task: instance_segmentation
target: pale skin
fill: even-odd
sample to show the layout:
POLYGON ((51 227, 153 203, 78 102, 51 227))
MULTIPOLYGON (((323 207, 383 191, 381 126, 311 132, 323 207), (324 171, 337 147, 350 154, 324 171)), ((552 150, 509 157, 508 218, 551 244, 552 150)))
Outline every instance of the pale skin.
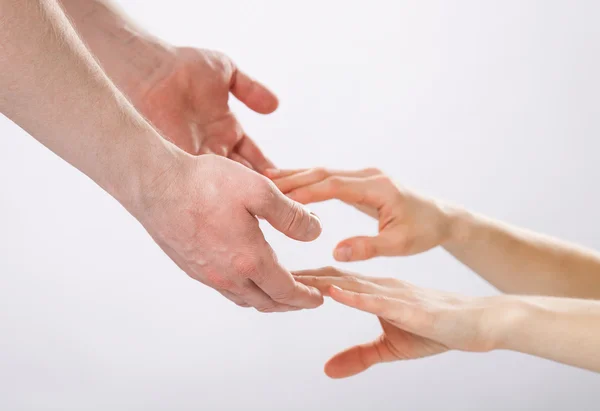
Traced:
POLYGON ((190 154, 215 154, 228 157, 260 172, 274 165, 245 132, 230 109, 228 103, 230 93, 255 112, 267 115, 278 108, 278 99, 269 89, 240 70, 230 58, 219 52, 209 50, 172 46, 146 32, 129 19, 111 0, 59 0, 83 40, 116 86, 126 95, 138 111, 158 129, 162 135, 190 154))
POLYGON ((339 171, 319 168, 300 170, 270 170, 266 172, 280 189, 291 198, 304 204, 337 199, 356 207, 379 221, 379 233, 374 236, 358 236, 341 241, 334 250, 334 257, 340 261, 359 261, 381 256, 404 256, 417 254, 441 246, 501 290, 511 294, 489 297, 470 297, 421 288, 396 279, 365 277, 331 268, 295 272, 297 280, 314 287, 342 304, 377 315, 383 327, 383 335, 374 342, 354 347, 332 358, 326 365, 326 373, 335 378, 347 377, 363 371, 376 363, 424 357, 453 349, 476 352, 504 349, 517 351, 600 372, 600 359, 597 354, 600 341, 600 256, 595 252, 472 214, 463 209, 428 198, 396 184, 379 170, 339 171))
POLYGON ((241 306, 252 306, 263 312, 284 311, 316 307, 322 303, 322 296, 318 291, 295 281, 290 273, 278 263, 273 251, 263 237, 256 218, 262 218, 290 237, 302 241, 314 240, 321 232, 319 219, 301 205, 283 196, 269 180, 248 168, 226 158, 213 155, 192 156, 164 139, 135 109, 103 72, 77 35, 55 0, 0 0, 0 111, 56 154, 88 176, 121 203, 145 228, 162 249, 191 277, 213 288, 241 306))

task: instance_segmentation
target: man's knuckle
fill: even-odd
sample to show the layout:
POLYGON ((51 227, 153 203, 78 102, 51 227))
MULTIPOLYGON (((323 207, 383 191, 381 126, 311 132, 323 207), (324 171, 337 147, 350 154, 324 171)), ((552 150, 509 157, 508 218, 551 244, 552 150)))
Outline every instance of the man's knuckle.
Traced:
POLYGON ((250 277, 254 277, 259 270, 260 260, 259 258, 251 254, 239 254, 233 258, 232 263, 233 269, 237 275, 246 278, 250 277))

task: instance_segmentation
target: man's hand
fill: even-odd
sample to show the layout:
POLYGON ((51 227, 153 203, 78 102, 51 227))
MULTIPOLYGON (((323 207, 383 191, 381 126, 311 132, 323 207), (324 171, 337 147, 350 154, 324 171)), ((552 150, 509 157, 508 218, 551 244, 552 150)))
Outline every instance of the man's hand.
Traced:
POLYGON ((281 311, 318 307, 322 302, 322 297, 318 291, 295 281, 289 272, 278 263, 274 252, 265 240, 259 227, 257 217, 264 218, 275 228, 294 239, 302 241, 311 241, 319 236, 321 229, 319 219, 301 205, 288 199, 266 178, 228 159, 212 155, 194 157, 182 154, 178 162, 158 179, 138 207, 131 210, 159 245, 180 268, 193 278, 215 289, 240 306, 251 306, 263 312, 281 311))
POLYGON ((109 0, 61 0, 62 5, 87 45, 111 79, 130 100, 139 112, 145 116, 164 136, 189 153, 195 155, 212 153, 228 157, 260 172, 273 165, 246 134, 230 109, 228 103, 230 93, 255 112, 268 114, 276 110, 278 103, 276 96, 263 85, 255 81, 238 69, 231 59, 218 52, 199 49, 173 47, 154 37, 137 26, 109 0))
POLYGON ((176 48, 163 55, 156 70, 162 74, 149 84, 139 84, 137 89, 130 86, 124 87, 134 105, 163 135, 184 150, 191 154, 215 154, 228 157, 260 172, 273 166, 256 145, 246 134, 229 107, 228 100, 231 93, 248 107, 258 113, 267 114, 272 112, 279 106, 276 96, 263 85, 255 81, 238 69, 231 59, 219 52, 188 48, 176 48))

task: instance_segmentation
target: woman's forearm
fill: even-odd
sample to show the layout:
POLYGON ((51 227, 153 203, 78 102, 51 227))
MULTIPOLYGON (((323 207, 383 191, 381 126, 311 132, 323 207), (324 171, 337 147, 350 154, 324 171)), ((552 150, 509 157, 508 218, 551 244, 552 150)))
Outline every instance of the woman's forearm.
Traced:
POLYGON ((544 295, 600 299, 600 254, 590 250, 476 215, 460 210, 454 210, 450 212, 453 221, 451 239, 444 244, 444 248, 464 264, 476 272, 497 288, 507 293, 544 295))
POLYGON ((163 75, 172 68, 165 66, 173 59, 167 58, 173 53, 173 48, 148 33, 138 26, 121 10, 110 0, 60 0, 62 7, 86 45, 94 55, 113 82, 129 97, 136 98, 138 94, 142 94, 163 75))
POLYGON ((485 328, 496 327, 497 336, 495 348, 511 350, 533 355, 578 367, 600 372, 600 301, 550 297, 510 296, 502 296, 499 304, 493 308, 494 313, 491 317, 489 324, 483 324, 485 328))
POLYGON ((78 37, 57 3, 52 0, 0 0, 0 107, 0 111, 65 160, 89 176, 128 208, 136 207, 147 185, 153 184, 169 165, 175 148, 164 141, 156 132, 135 110, 105 75, 78 37))

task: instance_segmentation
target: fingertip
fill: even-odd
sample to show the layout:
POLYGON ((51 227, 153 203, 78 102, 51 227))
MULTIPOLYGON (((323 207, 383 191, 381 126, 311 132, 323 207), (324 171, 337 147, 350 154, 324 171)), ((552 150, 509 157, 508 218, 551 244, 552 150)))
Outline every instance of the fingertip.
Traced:
POLYGON ((334 250, 333 255, 334 259, 341 262, 347 262, 351 260, 352 258, 352 247, 348 245, 338 245, 334 250))

